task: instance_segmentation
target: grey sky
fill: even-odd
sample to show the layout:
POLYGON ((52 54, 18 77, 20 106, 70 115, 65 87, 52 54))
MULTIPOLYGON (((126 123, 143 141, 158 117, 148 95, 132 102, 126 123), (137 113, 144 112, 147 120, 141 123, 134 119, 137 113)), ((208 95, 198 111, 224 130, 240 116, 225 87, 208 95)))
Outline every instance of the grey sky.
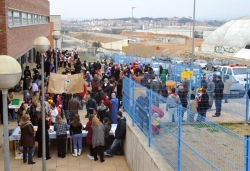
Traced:
MULTIPOLYGON (((134 10, 134 17, 174 17, 172 16, 183 17, 192 16, 193 6, 193 0, 50 0, 51 15, 61 15, 63 19, 77 19, 110 18, 114 18, 131 17, 131 6, 137 7, 134 10)), ((200 20, 218 19, 219 20, 228 20, 244 16, 250 15, 250 0, 196 0, 196 18, 200 20)))

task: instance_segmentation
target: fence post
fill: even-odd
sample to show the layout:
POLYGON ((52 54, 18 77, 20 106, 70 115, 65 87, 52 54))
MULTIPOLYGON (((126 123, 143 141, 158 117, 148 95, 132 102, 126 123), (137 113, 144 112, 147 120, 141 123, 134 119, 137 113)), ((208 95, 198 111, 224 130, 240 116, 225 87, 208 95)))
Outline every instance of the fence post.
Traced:
POLYGON ((192 86, 191 88, 192 84, 192 75, 191 73, 189 83, 188 96, 188 108, 187 112, 188 116, 187 119, 189 123, 190 121, 190 115, 193 114, 189 111, 191 111, 190 108, 191 92, 192 86))
POLYGON ((244 171, 249 171, 250 169, 250 165, 249 161, 250 163, 250 157, 249 159, 250 155, 250 135, 245 135, 244 146, 244 171))
POLYGON ((246 76, 246 86, 245 84, 246 96, 245 94, 246 98, 246 121, 250 120, 249 119, 249 100, 248 93, 247 93, 249 89, 249 75, 247 71, 246 76))
POLYGON ((177 171, 181 171, 181 151, 182 153, 181 148, 181 144, 182 138, 181 140, 182 136, 182 106, 180 105, 179 104, 177 108, 178 112, 177 110, 178 114, 178 150, 177 148, 178 152, 177 159, 178 160, 177 167, 177 171))
POLYGON ((135 107, 136 109, 135 105, 136 101, 135 96, 135 82, 131 80, 132 82, 132 126, 134 126, 135 120, 135 107))
POLYGON ((148 135, 148 146, 151 147, 152 139, 152 91, 150 88, 149 95, 149 113, 148 113, 149 115, 148 120, 149 124, 147 125, 149 125, 148 132, 149 130, 148 135))

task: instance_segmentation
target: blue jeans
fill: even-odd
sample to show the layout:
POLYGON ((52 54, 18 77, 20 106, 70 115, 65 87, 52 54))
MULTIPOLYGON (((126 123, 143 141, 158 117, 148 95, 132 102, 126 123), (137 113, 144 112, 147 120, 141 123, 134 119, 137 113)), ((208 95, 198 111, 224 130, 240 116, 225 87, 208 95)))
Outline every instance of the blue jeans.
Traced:
POLYGON ((70 122, 72 122, 75 115, 75 114, 70 113, 70 122))
POLYGON ((197 121, 201 122, 205 122, 206 116, 206 110, 200 110, 198 114, 197 121))
POLYGON ((65 115, 66 119, 70 119, 70 115, 69 110, 63 110, 65 115))
POLYGON ((226 104, 228 101, 228 95, 230 94, 224 94, 224 96, 223 96, 226 104))
POLYGON ((78 148, 81 149, 82 149, 82 138, 83 138, 82 134, 75 134, 72 136, 73 142, 73 148, 76 149, 77 149, 77 145, 78 145, 78 148))
POLYGON ((23 162, 26 162, 27 160, 27 149, 28 151, 28 163, 34 162, 32 161, 32 157, 33 147, 23 147, 23 162))
POLYGON ((78 100, 80 101, 81 107, 83 107, 83 97, 82 96, 78 96, 78 100))
POLYGON ((117 146, 121 141, 122 140, 116 139, 115 139, 112 144, 111 146, 107 151, 108 154, 113 155, 114 155, 115 151, 115 150, 117 146))
POLYGON ((216 113, 215 114, 216 116, 220 116, 221 112, 221 106, 222 100, 215 100, 216 113))

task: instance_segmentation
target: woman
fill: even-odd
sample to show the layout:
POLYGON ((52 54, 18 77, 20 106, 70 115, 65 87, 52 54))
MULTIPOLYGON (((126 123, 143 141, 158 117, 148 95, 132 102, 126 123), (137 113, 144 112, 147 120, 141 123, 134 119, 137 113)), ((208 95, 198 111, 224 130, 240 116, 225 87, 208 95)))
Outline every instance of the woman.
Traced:
POLYGON ((57 115, 56 118, 56 122, 54 126, 54 131, 56 131, 56 136, 57 141, 58 153, 57 152, 58 157, 65 158, 66 156, 66 148, 67 132, 68 128, 69 130, 69 126, 65 121, 64 123, 60 115, 57 115))
POLYGON ((88 156, 90 159, 92 155, 93 158, 94 155, 92 143, 92 134, 93 134, 91 126, 92 126, 92 118, 95 116, 92 114, 89 115, 89 120, 86 125, 85 130, 88 131, 86 139, 86 143, 89 145, 90 155, 88 155, 88 156))
MULTIPOLYGON (((42 156, 42 151, 43 145, 42 147, 43 142, 42 135, 42 114, 41 114, 39 115, 38 116, 38 128, 36 134, 35 139, 38 143, 38 158, 41 158, 42 156)), ((47 160, 51 159, 50 155, 49 146, 49 135, 48 131, 50 128, 50 127, 48 123, 49 118, 46 115, 45 126, 45 135, 46 151, 46 160, 47 160)))
POLYGON ((32 150, 35 144, 34 131, 32 123, 31 124, 29 115, 26 114, 22 116, 20 124, 21 132, 21 138, 20 143, 21 141, 21 146, 23 146, 23 163, 26 163, 27 159, 27 149, 28 151, 28 164, 34 164, 36 163, 32 161, 32 154, 33 150, 32 150))
POLYGON ((110 146, 109 133, 111 129, 111 122, 109 118, 108 117, 104 117, 106 118, 103 118, 103 124, 105 128, 105 146, 106 150, 109 149, 110 146))
POLYGON ((98 160, 97 156, 97 152, 99 152, 100 160, 102 162, 106 161, 104 159, 104 148, 105 144, 104 135, 104 130, 105 130, 104 126, 99 120, 96 116, 94 118, 93 116, 92 123, 92 128, 93 134, 92 139, 92 143, 94 151, 94 160, 96 161, 98 160))
POLYGON ((118 103, 118 99, 116 98, 116 94, 114 93, 112 93, 111 97, 113 98, 110 100, 111 106, 111 117, 110 115, 112 122, 112 124, 117 124, 117 115, 119 104, 118 103))
POLYGON ((198 103, 198 114, 197 121, 200 122, 204 122, 206 117, 206 112, 208 108, 209 110, 209 97, 205 89, 202 89, 201 92, 200 99, 198 103))
POLYGON ((70 135, 72 136, 73 142, 74 154, 73 152, 72 156, 76 157, 81 155, 82 147, 82 131, 83 127, 81 123, 80 122, 80 118, 78 114, 76 114, 73 119, 72 123, 70 125, 70 135), (79 150, 77 154, 77 145, 79 150))

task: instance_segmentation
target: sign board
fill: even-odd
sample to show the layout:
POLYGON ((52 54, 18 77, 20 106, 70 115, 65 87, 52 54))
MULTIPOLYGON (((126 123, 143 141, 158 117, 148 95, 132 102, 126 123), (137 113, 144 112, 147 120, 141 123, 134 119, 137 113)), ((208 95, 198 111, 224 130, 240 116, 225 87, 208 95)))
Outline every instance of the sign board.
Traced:
POLYGON ((82 73, 78 74, 70 75, 65 75, 53 73, 50 73, 50 77, 49 81, 48 92, 51 93, 59 94, 66 93, 70 94, 83 92, 83 75, 82 73))
POLYGON ((181 80, 185 80, 184 79, 186 76, 188 80, 192 79, 193 80, 193 71, 182 71, 181 74, 181 80), (192 75, 192 78, 191 77, 192 75))
POLYGON ((128 46, 122 46, 122 50, 127 50, 128 48, 128 46))

